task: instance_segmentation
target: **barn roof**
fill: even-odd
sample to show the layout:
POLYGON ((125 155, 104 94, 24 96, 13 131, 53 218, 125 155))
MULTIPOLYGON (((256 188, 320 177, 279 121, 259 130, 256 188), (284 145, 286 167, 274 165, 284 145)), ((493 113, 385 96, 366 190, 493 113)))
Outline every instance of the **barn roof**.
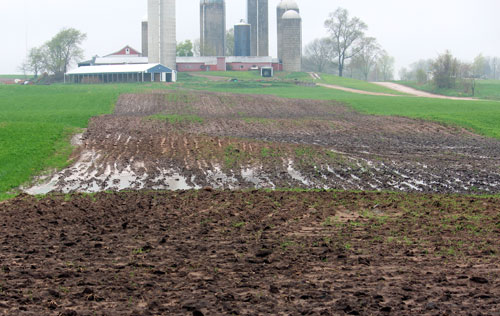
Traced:
POLYGON ((80 67, 71 71, 67 72, 67 75, 73 75, 96 74, 100 74, 123 73, 158 73, 162 72, 171 73, 174 71, 173 70, 160 64, 128 64, 126 65, 112 65, 92 66, 80 67))
POLYGON ((148 62, 148 57, 132 56, 127 55, 123 55, 121 56, 100 57, 96 58, 95 63, 96 65, 111 64, 147 64, 148 62))
POLYGON ((137 50, 128 45, 127 45, 121 49, 120 50, 108 55, 107 55, 103 57, 120 56, 139 56, 142 54, 137 50), (127 49, 129 50, 128 54, 126 53, 127 49))

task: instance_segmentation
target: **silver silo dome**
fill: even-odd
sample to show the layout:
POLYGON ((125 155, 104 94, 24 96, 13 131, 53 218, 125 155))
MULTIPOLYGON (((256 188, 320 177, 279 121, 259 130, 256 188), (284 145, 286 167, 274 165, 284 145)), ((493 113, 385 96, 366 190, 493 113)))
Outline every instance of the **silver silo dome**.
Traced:
POLYGON ((298 12, 296 13, 300 13, 300 11, 296 1, 292 0, 283 0, 278 4, 277 9, 277 45, 278 43, 277 47, 278 57, 281 61, 282 57, 282 37, 283 39, 282 31, 283 29, 282 24, 282 20, 283 14, 287 11, 292 10, 298 12))

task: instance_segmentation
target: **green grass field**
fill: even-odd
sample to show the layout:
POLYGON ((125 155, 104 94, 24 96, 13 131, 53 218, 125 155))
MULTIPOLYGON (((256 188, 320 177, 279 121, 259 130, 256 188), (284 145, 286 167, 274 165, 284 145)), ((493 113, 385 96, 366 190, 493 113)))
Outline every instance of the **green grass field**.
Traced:
MULTIPOLYGON (((20 74, 0 74, 0 79, 22 79, 26 77, 24 76, 26 75, 20 74)), ((31 77, 30 75, 25 76, 27 77, 31 77)))
POLYGON ((39 173, 48 168, 62 168, 68 163, 68 157, 72 150, 68 140, 74 132, 86 126, 91 117, 111 112, 118 96, 123 93, 147 89, 152 86, 142 85, 123 84, 121 85, 95 85, 87 86, 83 85, 23 86, 11 85, 0 86, 0 200, 9 196, 9 191, 30 180, 32 176, 39 173))
MULTIPOLYGON (((238 82, 216 81, 181 73, 177 84, 168 86, 147 84, 91 85, 16 86, 0 86, 0 200, 10 196, 9 192, 41 172, 50 168, 61 168, 67 165, 70 152, 69 138, 75 131, 86 127, 91 117, 111 112, 119 94, 147 91, 154 89, 186 89, 249 94, 266 94, 289 98, 329 100, 336 100, 342 102, 363 113, 381 115, 394 115, 431 120, 465 127, 487 136, 500 138, 500 102, 490 101, 458 101, 409 97, 384 97, 360 95, 327 88, 300 86, 286 80, 263 81, 257 76, 252 80, 249 73, 245 73, 246 79, 238 82)), ((335 78, 325 77, 324 81, 359 89, 376 89, 370 84, 335 78)), ((306 78, 308 74, 299 73, 295 74, 280 74, 286 79, 291 77, 306 78)), ((216 73, 231 77, 232 73, 216 73)), ((160 118, 172 120, 192 118, 160 118)))
MULTIPOLYGON (((315 82, 327 84, 343 86, 344 87, 366 91, 402 95, 406 95, 400 92, 365 81, 341 77, 329 74, 320 74, 322 80, 314 80, 308 73, 300 72, 289 73, 285 72, 275 72, 275 76, 272 78, 262 78, 259 71, 229 71, 227 72, 198 72, 190 74, 192 75, 204 75, 216 77, 222 77, 232 79, 257 81, 269 81, 273 82, 280 81, 290 81, 297 80, 307 82, 315 82)), ((179 75, 183 76, 181 81, 184 81, 189 74, 182 73, 179 75)))
MULTIPOLYGON (((500 80, 476 80, 476 89, 474 97, 482 99, 493 100, 500 100, 500 80)), ((429 83, 422 85, 415 82, 409 81, 399 81, 398 83, 420 90, 433 93, 449 96, 466 97, 472 97, 472 93, 465 93, 459 89, 436 89, 429 83)))

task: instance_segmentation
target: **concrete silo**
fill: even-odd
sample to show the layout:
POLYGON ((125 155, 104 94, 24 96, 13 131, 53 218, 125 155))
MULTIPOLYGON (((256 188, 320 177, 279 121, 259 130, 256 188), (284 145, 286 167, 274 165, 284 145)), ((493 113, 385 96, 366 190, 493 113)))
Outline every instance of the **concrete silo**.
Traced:
POLYGON ((234 37, 235 45, 234 56, 251 56, 251 49, 250 45, 251 41, 251 26, 243 21, 241 23, 234 25, 234 37))
POLYGON ((281 23, 282 25, 282 62, 284 71, 293 72, 299 72, 302 68, 302 21, 299 13, 293 10, 289 10, 283 14, 281 23))
POLYGON ((148 0, 148 51, 149 63, 159 63, 172 69, 176 70, 176 0, 148 0))
POLYGON ((147 57, 148 55, 148 44, 149 46, 148 40, 149 42, 148 35, 148 22, 146 17, 142 22, 141 27, 142 25, 142 55, 143 57, 147 57))
POLYGON ((268 0, 247 0, 247 20, 251 27, 251 56, 269 56, 269 21, 268 0))
POLYGON ((282 18, 284 13, 290 10, 297 11, 295 12, 300 13, 299 7, 298 7, 297 3, 293 0, 283 0, 278 4, 277 9, 277 39, 278 43, 277 47, 278 51, 278 57, 281 61, 282 59, 282 45, 283 47, 282 40, 283 37, 282 32, 283 29, 282 24, 282 18))
POLYGON ((225 0, 200 0, 200 54, 203 56, 225 56, 225 52, 226 44, 225 46, 226 28, 226 15, 225 0))

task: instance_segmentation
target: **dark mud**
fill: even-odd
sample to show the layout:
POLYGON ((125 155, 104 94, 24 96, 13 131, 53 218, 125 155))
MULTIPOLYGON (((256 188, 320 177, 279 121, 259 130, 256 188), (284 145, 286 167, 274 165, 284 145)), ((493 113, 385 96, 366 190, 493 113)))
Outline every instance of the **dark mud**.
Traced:
POLYGON ((139 192, 70 196, 56 195, 38 199, 25 195, 0 204, 0 314, 9 315, 500 315, 500 283, 499 246, 500 223, 498 198, 485 199, 460 196, 334 192, 229 192, 200 190, 184 192, 139 192))
POLYGON ((92 119, 72 166, 28 191, 33 194, 51 191, 72 192, 96 192, 106 190, 139 189, 180 189, 199 188, 207 185, 218 188, 274 188, 285 187, 468 193, 500 193, 500 141, 479 136, 463 129, 425 121, 404 118, 363 115, 332 101, 291 100, 276 97, 188 92, 121 95, 116 107, 115 114, 92 119))

